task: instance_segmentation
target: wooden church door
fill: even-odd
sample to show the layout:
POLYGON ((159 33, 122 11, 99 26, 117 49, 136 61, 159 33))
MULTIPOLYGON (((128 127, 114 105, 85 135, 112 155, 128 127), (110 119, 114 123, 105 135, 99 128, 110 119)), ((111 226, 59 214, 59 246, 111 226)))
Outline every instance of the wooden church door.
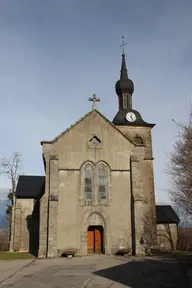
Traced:
POLYGON ((97 226, 95 229, 95 253, 101 253, 101 231, 100 227, 98 228, 97 226))
POLYGON ((87 235, 87 242, 88 254, 98 253, 102 253, 102 242, 103 234, 102 236, 103 228, 99 226, 91 226, 88 228, 87 235))
POLYGON ((90 254, 94 253, 94 229, 93 227, 89 227, 87 233, 87 240, 88 254, 90 254))

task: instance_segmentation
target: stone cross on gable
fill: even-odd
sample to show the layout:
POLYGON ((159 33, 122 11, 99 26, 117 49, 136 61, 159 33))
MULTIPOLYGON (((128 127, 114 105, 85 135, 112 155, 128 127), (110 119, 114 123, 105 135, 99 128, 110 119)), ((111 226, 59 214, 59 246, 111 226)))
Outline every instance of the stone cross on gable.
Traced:
POLYGON ((93 93, 93 97, 88 99, 90 100, 88 101, 92 101, 93 102, 92 109, 96 109, 97 107, 96 106, 96 102, 100 102, 100 98, 97 98, 95 93, 94 95, 93 93))

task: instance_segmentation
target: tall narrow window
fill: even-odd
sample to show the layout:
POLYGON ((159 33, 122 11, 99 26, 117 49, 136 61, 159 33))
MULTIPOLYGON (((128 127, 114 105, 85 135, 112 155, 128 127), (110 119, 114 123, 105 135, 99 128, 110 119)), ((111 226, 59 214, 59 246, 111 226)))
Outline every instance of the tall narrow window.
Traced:
POLYGON ((127 94, 125 94, 127 93, 123 94, 123 109, 126 109, 127 107, 127 94))
POLYGON ((93 184, 93 167, 91 165, 87 165, 85 168, 84 175, 84 190, 85 200, 92 200, 92 196, 93 184))
POLYGON ((107 193, 108 177, 107 168, 104 166, 106 165, 100 164, 97 171, 98 171, 97 180, 98 178, 98 187, 99 199, 102 200, 106 200, 107 198, 107 193))

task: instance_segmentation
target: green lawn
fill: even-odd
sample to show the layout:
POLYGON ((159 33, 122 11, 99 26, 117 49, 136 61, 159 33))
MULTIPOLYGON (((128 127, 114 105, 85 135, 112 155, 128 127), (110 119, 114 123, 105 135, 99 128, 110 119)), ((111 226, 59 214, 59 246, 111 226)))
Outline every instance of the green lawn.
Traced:
POLYGON ((31 259, 35 258, 34 256, 29 253, 25 252, 0 252, 0 260, 10 260, 25 259, 31 259))

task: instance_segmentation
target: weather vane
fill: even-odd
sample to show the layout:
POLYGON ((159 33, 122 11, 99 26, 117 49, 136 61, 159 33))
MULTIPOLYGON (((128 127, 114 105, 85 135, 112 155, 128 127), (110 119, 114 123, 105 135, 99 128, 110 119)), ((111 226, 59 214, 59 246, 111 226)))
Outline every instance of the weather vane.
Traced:
POLYGON ((88 101, 92 101, 93 102, 92 109, 96 109, 97 107, 96 106, 96 102, 100 102, 100 98, 97 98, 95 93, 94 95, 93 93, 93 97, 88 99, 90 100, 88 101))
POLYGON ((122 48, 122 52, 123 56, 125 53, 124 49, 125 45, 127 45, 127 43, 125 43, 124 38, 124 34, 122 37, 122 45, 119 46, 122 48))

